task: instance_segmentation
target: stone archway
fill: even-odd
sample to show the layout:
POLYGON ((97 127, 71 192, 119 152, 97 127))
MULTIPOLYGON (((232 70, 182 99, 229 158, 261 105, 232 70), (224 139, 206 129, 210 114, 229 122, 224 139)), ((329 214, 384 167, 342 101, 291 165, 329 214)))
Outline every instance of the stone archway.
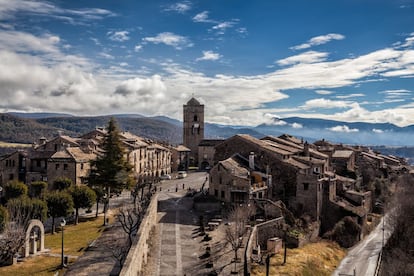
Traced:
POLYGON ((27 228, 25 236, 24 257, 28 257, 30 253, 34 254, 38 251, 43 251, 44 249, 44 238, 45 232, 43 223, 39 220, 35 219, 31 219, 33 220, 30 220, 27 228), (38 237, 34 235, 32 237, 32 231, 34 227, 38 227, 40 230, 40 237, 38 237), (40 240, 40 249, 37 248, 37 238, 41 239, 40 240))

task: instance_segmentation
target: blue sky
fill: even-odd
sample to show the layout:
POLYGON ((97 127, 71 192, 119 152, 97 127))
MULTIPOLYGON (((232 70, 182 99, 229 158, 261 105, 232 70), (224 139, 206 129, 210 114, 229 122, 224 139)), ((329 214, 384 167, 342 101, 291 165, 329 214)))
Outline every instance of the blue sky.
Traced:
POLYGON ((96 115, 116 113, 136 113, 146 115, 164 115, 178 119, 182 119, 182 105, 194 96, 206 105, 206 121, 220 124, 251 125, 273 122, 272 117, 280 118, 294 116, 331 119, 352 122, 388 122, 403 126, 414 124, 413 86, 414 82, 414 0, 291 0, 287 1, 265 0, 246 1, 236 0, 164 1, 123 0, 19 1, 0 0, 0 89, 2 97, 0 111, 46 112, 64 112, 79 115, 96 115))

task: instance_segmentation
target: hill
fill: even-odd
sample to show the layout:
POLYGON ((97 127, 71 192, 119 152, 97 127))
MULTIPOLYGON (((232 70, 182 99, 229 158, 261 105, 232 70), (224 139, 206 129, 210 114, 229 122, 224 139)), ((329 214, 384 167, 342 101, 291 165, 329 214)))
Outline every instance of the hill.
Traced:
MULTIPOLYGON (((55 127, 42 124, 32 119, 28 119, 17 117, 13 115, 9 114, 0 114, 0 141, 6 142, 21 143, 28 143, 30 144, 37 140, 43 136, 49 138, 56 136, 59 130, 59 129, 55 127)), ((77 134, 68 130, 68 135, 72 135, 77 134)))

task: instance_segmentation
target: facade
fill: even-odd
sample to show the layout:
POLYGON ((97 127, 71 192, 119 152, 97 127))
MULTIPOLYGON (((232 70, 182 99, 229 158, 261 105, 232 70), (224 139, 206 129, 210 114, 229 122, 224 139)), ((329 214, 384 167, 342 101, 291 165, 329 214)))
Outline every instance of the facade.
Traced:
POLYGON ((198 152, 198 146, 204 138, 204 105, 201 105, 195 98, 191 98, 183 107, 183 145, 191 150, 189 157, 189 166, 198 166, 198 159, 199 161, 198 152))
MULTIPOLYGON (((76 185, 80 185, 85 184, 90 172, 90 162, 103 152, 99 147, 101 141, 106 133, 106 129, 98 128, 78 138, 66 136, 60 134, 49 141, 43 138, 33 145, 33 148, 27 151, 18 151, 14 153, 3 157, 0 161, 0 185, 3 185, 12 180, 17 180, 29 184, 35 181, 46 181, 51 189, 54 182, 57 178, 69 178, 76 185)), ((126 150, 124 155, 132 166, 134 175, 138 182, 156 181, 161 175, 171 173, 171 151, 169 147, 135 135, 127 132, 120 132, 121 140, 126 150)))
POLYGON ((200 169, 207 170, 213 167, 214 163, 215 147, 219 144, 225 140, 221 139, 204 139, 199 143, 198 148, 198 162, 200 169))
MULTIPOLYGON (((240 155, 236 154, 228 159, 221 161, 214 165, 210 172, 209 190, 209 194, 226 203, 239 204, 247 203, 252 199, 262 199, 267 198, 267 185, 270 178, 268 175, 260 171, 254 164, 254 159, 250 159, 250 162, 240 155)), ((255 158, 253 153, 251 158, 255 158)))

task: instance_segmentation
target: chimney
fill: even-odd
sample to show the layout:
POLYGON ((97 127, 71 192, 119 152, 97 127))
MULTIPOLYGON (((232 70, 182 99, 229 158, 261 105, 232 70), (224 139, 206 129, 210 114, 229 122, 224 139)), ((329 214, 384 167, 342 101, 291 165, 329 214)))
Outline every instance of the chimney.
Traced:
POLYGON ((255 169, 254 153, 255 152, 250 152, 249 157, 249 168, 253 170, 255 169))
POLYGON ((304 156, 309 157, 309 145, 307 141, 305 141, 304 146, 304 156))

